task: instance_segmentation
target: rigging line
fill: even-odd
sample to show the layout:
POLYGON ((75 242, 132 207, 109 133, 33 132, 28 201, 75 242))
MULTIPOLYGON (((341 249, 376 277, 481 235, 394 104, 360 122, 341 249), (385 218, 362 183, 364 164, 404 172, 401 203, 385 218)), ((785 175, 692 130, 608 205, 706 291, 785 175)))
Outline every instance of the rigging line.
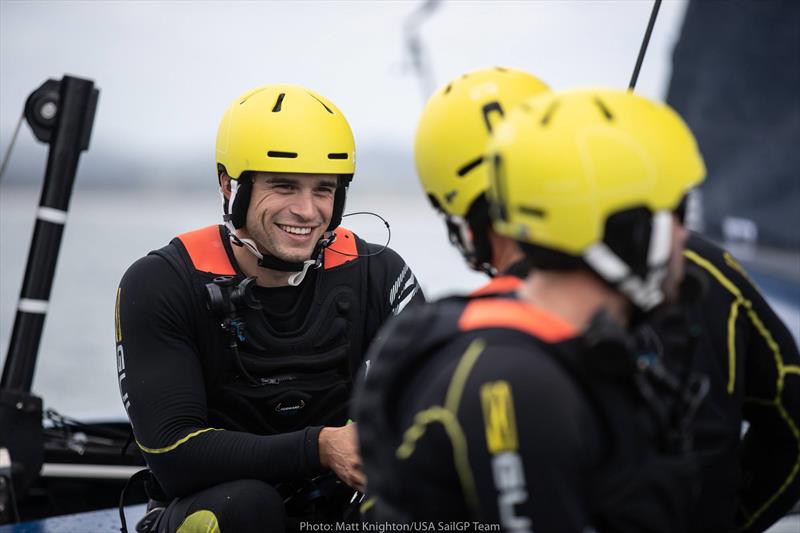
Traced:
POLYGON ((655 0, 651 13, 647 28, 640 48, 637 60, 629 85, 628 90, 633 91, 635 87, 643 61, 645 56, 652 32, 658 13, 662 0, 655 0))
POLYGON ((20 116, 20 117, 14 130, 11 140, 7 149, 1 165, 0 166, 0 182, 5 173, 8 162, 14 146, 17 139, 20 128, 24 119, 24 111, 20 116))

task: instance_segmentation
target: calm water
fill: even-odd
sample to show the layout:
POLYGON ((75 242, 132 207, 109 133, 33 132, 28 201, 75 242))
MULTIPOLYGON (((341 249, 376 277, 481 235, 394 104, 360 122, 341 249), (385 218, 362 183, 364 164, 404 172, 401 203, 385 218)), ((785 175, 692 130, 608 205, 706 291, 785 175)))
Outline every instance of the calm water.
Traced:
MULTIPOLYGON (((182 193, 174 191, 78 191, 74 194, 63 240, 33 386, 35 392, 45 399, 45 404, 71 416, 90 417, 124 416, 116 383, 113 310, 117 284, 127 266, 150 250, 161 247, 179 232, 218 222, 219 200, 214 188, 202 192, 182 193)), ((456 251, 447 242, 444 226, 427 204, 422 195, 360 194, 355 189, 350 196, 348 212, 373 210, 388 219, 392 227, 391 247, 400 253, 412 267, 429 297, 476 287, 485 280, 482 276, 467 270, 456 251)), ((4 361, 14 318, 39 195, 38 190, 8 188, 0 186, 0 351, 0 361, 4 361)), ((345 219, 345 225, 372 242, 385 243, 386 233, 383 224, 373 217, 357 216, 345 219)), ((796 336, 800 336, 800 313, 797 308, 774 301, 796 336)))

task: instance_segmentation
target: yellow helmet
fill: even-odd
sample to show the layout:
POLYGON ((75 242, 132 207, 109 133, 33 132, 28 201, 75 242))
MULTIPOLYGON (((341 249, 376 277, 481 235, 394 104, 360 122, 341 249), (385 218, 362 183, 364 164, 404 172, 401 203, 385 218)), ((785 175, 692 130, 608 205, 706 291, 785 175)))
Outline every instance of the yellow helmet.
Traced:
POLYGON ((649 309, 662 301, 661 286, 669 257, 671 236, 671 213, 680 207, 689 190, 704 180, 705 166, 693 135, 681 118, 669 107, 623 90, 607 89, 585 89, 537 96, 526 101, 514 110, 494 134, 488 148, 491 187, 487 195, 495 230, 526 245, 558 256, 577 258, 608 282, 617 287, 642 309, 649 309))
MULTIPOLYGON (((325 174, 341 175, 340 187, 337 191, 330 230, 340 224, 345 198, 345 191, 355 171, 355 147, 353 135, 347 120, 338 108, 324 96, 300 86, 280 84, 260 86, 245 93, 232 102, 223 117, 218 130, 216 145, 216 156, 218 167, 222 166, 231 178, 238 181, 244 171, 325 174)), ((230 215, 225 204, 226 218, 232 220, 236 228, 243 227, 250 189, 244 184, 233 184, 240 192, 234 195, 230 215)))
POLYGON ((496 67, 474 71, 463 75, 439 89, 430 99, 424 109, 417 128, 414 147, 416 170, 423 188, 438 208, 448 215, 464 217, 477 197, 483 194, 488 187, 487 165, 483 165, 484 150, 492 130, 507 111, 525 99, 550 89, 540 79, 520 70, 496 67))
POLYGON ((317 93, 299 86, 274 84, 256 88, 243 94, 232 103, 225 113, 219 127, 216 145, 217 162, 225 167, 227 174, 234 179, 238 179, 243 171, 283 172, 348 175, 352 177, 355 170, 355 148, 353 134, 345 117, 333 103, 317 93))
POLYGON ((536 77, 520 70, 496 67, 477 70, 463 75, 440 88, 431 98, 424 109, 417 128, 414 148, 417 173, 423 188, 432 204, 444 215, 451 241, 472 268, 494 275, 494 268, 490 263, 492 253, 487 234, 489 223, 484 194, 488 186, 488 171, 483 156, 490 134, 505 113, 528 97, 549 90, 548 86, 536 77))

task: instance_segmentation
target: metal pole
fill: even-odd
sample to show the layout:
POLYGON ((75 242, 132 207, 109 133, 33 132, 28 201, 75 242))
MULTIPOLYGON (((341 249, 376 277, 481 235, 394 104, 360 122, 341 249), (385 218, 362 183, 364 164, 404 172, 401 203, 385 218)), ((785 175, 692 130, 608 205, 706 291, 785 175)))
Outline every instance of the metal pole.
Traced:
POLYGON ((99 92, 91 81, 65 75, 61 81, 49 80, 30 95, 26 104, 26 118, 39 140, 50 144, 47 166, 33 237, 30 247, 22 289, 0 387, 8 391, 30 392, 37 355, 51 291, 63 231, 66 220, 80 153, 88 148, 99 92))

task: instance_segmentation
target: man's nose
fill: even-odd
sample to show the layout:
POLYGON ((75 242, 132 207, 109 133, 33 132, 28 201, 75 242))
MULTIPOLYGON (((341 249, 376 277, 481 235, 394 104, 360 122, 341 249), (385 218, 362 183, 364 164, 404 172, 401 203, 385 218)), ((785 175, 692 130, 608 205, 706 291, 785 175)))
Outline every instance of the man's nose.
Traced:
POLYGON ((313 194, 313 191, 304 189, 300 191, 294 196, 293 201, 290 207, 291 212, 304 220, 311 220, 314 216, 315 210, 313 194))

